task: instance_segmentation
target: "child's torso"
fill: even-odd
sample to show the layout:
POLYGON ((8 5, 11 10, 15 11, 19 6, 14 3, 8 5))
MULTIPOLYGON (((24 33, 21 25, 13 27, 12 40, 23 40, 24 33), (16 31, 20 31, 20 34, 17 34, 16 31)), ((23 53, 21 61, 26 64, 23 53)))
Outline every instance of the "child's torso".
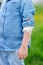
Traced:
POLYGON ((19 0, 11 0, 7 2, 5 2, 5 4, 2 10, 2 14, 0 15, 2 15, 0 19, 1 19, 1 23, 3 26, 4 31, 3 29, 4 32, 4 35, 7 36, 14 36, 19 35, 20 31, 21 33, 22 27, 22 22, 21 18, 22 20, 20 13, 20 4, 19 0))
POLYGON ((22 28, 22 18, 20 14, 20 1, 18 0, 9 0, 11 1, 6 2, 8 1, 5 2, 3 7, 2 8, 0 15, 0 48, 3 48, 1 49, 6 48, 6 49, 9 48, 17 48, 15 47, 19 44, 21 44, 23 35, 22 28), (5 45, 6 45, 6 46, 5 47, 5 45))

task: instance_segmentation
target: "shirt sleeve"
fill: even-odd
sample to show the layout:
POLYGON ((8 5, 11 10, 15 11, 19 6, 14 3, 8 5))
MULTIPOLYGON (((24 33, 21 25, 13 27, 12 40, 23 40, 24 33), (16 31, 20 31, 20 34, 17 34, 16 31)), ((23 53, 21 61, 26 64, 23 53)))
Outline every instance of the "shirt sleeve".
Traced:
MULTIPOLYGON (((22 19, 22 23, 23 31, 22 29, 23 33, 26 29, 27 32, 32 32, 32 30, 34 26, 34 18, 35 10, 34 6, 32 2, 32 0, 22 0, 21 4, 22 2, 21 6, 20 11, 22 19)), ((28 44, 28 47, 30 47, 31 37, 30 40, 28 44)))
POLYGON ((23 28, 27 26, 32 27, 34 26, 34 16, 33 18, 35 11, 34 6, 31 0, 21 0, 23 1, 21 7, 22 20, 22 24, 23 28))
POLYGON ((24 27, 22 32, 27 31, 25 32, 32 33, 32 31, 34 27, 32 27, 26 26, 28 27, 24 27))

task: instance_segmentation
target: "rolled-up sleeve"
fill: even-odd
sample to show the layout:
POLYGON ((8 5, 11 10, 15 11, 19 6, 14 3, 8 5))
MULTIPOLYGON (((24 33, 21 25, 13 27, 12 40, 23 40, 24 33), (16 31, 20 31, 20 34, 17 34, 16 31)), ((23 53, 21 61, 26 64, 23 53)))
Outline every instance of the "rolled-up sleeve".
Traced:
MULTIPOLYGON (((32 0, 22 0, 21 4, 22 2, 21 7, 21 11, 20 9, 22 17, 22 21, 23 33, 26 29, 27 32, 31 32, 34 27, 34 18, 35 10, 34 6, 32 2, 32 0), (27 30, 27 28, 28 28, 28 29, 27 30)), ((30 40, 28 44, 28 47, 30 47, 31 37, 30 40)))
POLYGON ((27 26, 32 27, 34 26, 34 16, 33 18, 35 11, 34 6, 31 0, 23 0, 22 7, 21 5, 22 17, 22 24, 23 28, 27 26))

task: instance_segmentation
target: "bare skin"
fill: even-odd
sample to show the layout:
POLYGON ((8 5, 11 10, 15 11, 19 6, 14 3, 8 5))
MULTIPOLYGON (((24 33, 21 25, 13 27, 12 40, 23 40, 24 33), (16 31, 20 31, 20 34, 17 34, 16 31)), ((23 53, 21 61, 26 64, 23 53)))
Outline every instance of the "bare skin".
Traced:
POLYGON ((24 58, 28 57, 28 43, 30 39, 31 35, 31 33, 24 31, 24 36, 23 37, 22 44, 18 51, 18 55, 19 59, 26 59, 24 58))

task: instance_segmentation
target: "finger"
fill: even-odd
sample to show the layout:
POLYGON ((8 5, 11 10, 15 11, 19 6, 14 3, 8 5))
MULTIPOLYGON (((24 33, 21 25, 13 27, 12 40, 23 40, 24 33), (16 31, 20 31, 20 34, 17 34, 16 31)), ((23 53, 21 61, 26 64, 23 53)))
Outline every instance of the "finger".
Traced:
POLYGON ((23 56, 22 54, 21 59, 24 59, 24 55, 23 56))
POLYGON ((18 49, 18 58, 21 59, 21 56, 18 49))
POLYGON ((24 59, 26 57, 24 54, 24 59))
POLYGON ((21 59, 21 55, 20 54, 18 55, 19 59, 21 59))

